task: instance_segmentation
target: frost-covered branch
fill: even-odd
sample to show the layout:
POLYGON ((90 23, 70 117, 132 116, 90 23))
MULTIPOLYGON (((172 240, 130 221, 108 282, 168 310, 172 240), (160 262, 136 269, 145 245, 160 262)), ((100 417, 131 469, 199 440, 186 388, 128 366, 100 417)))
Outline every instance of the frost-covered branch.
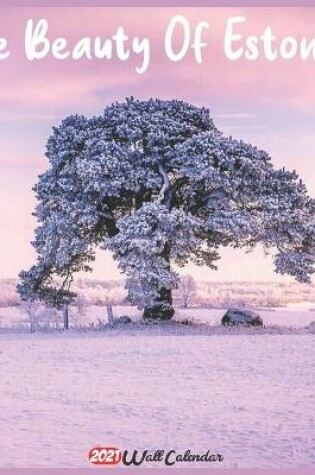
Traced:
MULTIPOLYGON (((163 166, 161 162, 159 162, 158 165, 158 171, 163 180, 163 184, 158 196, 157 202, 161 204, 166 202, 167 193, 168 195, 171 187, 169 178, 166 172, 165 171, 163 166)), ((168 201, 167 203, 169 206, 169 201, 170 197, 168 197, 168 201)))

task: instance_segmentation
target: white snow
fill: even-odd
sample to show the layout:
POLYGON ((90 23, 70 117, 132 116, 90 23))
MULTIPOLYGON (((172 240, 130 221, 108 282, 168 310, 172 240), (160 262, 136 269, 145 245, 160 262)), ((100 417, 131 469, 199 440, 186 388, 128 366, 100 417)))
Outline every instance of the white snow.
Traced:
MULTIPOLYGON (((266 307, 252 307, 252 309, 260 315, 266 325, 279 325, 279 326, 300 328, 308 325, 315 320, 315 309, 310 309, 309 305, 301 305, 274 308, 266 307)), ((101 322, 107 323, 107 314, 105 306, 90 305, 83 307, 83 313, 80 314, 75 307, 70 306, 70 318, 72 326, 81 327, 88 326, 92 324, 97 325, 101 322)), ((218 325, 227 309, 227 307, 214 309, 200 308, 196 308, 185 309, 177 308, 175 318, 180 319, 187 319, 199 323, 206 323, 210 325, 218 325)), ((0 327, 19 327, 25 324, 27 320, 27 316, 21 307, 0 307, 0 327)), ((126 315, 131 317, 135 320, 139 320, 143 313, 134 306, 114 305, 113 309, 115 317, 126 315)), ((46 318, 45 323, 51 322, 51 326, 55 327, 55 318, 46 318)), ((61 328, 62 325, 62 314, 60 311, 58 323, 61 328)), ((26 326, 30 325, 26 323, 26 326)))
POLYGON ((193 327, 171 324, 146 326, 134 325, 101 331, 86 331, 25 334, 2 330, 0 336, 0 358, 1 398, 0 467, 77 467, 88 466, 87 453, 94 445, 116 446, 122 449, 173 449, 181 451, 188 449, 201 453, 208 449, 223 454, 225 467, 291 467, 315 464, 314 439, 314 336, 295 329, 288 334, 268 334, 264 331, 233 330, 221 334, 214 326, 209 335, 193 327))

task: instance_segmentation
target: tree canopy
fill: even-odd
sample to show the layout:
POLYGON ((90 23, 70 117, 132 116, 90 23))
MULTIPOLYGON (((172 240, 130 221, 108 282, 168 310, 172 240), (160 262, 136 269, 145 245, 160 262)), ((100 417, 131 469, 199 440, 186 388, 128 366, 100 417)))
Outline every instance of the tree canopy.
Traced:
POLYGON ((37 263, 27 271, 21 272, 19 290, 23 299, 42 300, 52 307, 71 302, 75 296, 70 290, 74 272, 89 270, 97 246, 110 250, 125 274, 129 300, 145 310, 145 316, 171 317, 173 313, 171 292, 178 285, 179 277, 171 265, 185 266, 189 261, 215 269, 221 246, 230 246, 251 249, 260 242, 267 248, 275 248, 274 264, 277 273, 293 275, 299 282, 308 282, 314 270, 314 200, 309 197, 305 186, 294 171, 274 168, 267 153, 251 145, 224 135, 215 127, 208 110, 175 100, 167 101, 152 99, 143 102, 130 97, 125 102, 113 104, 105 108, 103 115, 91 118, 76 115, 68 117, 54 131, 47 144, 48 170, 41 176, 35 188, 38 204, 35 213, 38 223, 33 244, 38 256, 37 263))

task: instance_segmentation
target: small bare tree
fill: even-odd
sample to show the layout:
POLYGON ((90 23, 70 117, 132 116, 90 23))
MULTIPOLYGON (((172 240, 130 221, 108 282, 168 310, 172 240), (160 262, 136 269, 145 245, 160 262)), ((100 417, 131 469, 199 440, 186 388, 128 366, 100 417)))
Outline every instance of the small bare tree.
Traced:
POLYGON ((82 290, 79 293, 78 291, 75 301, 75 305, 77 309, 77 312, 79 316, 84 316, 86 313, 86 307, 87 303, 86 299, 82 290))
POLYGON ((180 283, 178 289, 183 308, 187 308, 189 304, 193 298, 195 296, 197 287, 196 284, 195 279, 190 275, 185 275, 181 278, 180 283))
POLYGON ((59 326, 59 320, 58 313, 55 309, 47 307, 41 302, 37 300, 35 301, 28 300, 28 301, 23 302, 21 308, 25 313, 27 317, 25 321, 29 324, 31 333, 33 333, 41 329, 47 329, 55 327, 57 330, 59 326))
POLYGON ((39 304, 37 301, 33 301, 29 300, 24 302, 23 301, 22 308, 25 313, 26 313, 28 321, 30 325, 30 329, 31 333, 35 332, 38 328, 39 324, 39 311, 43 304, 39 304))

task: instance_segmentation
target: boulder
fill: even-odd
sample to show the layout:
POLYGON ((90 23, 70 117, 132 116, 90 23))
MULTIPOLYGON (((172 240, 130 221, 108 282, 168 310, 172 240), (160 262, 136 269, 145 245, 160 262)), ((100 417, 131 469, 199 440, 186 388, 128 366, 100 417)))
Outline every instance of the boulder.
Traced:
POLYGON ((133 322, 131 318, 125 315, 123 316, 121 316, 117 318, 115 318, 114 322, 120 324, 128 324, 133 322))
POLYGON ((256 313, 254 311, 242 309, 233 308, 227 310, 221 321, 221 325, 230 325, 259 326, 263 326, 263 321, 261 317, 256 313))

